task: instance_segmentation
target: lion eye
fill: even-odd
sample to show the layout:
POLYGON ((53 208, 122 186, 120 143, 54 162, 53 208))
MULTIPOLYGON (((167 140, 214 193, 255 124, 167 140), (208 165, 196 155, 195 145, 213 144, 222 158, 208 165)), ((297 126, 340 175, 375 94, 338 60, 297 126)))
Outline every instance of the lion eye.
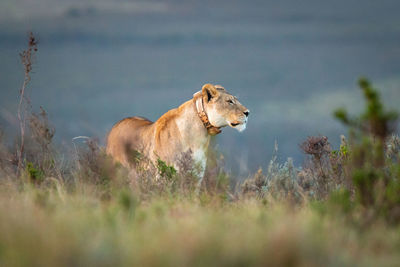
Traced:
POLYGON ((233 101, 230 99, 226 101, 230 104, 233 104, 233 101))

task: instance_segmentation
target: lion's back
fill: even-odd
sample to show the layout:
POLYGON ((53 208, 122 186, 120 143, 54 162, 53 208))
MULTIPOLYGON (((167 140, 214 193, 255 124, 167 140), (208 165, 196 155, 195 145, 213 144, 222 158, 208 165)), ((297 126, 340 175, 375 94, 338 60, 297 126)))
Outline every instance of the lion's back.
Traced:
MULTIPOLYGON (((137 155, 134 151, 139 152, 149 159, 153 161, 160 158, 169 164, 173 164, 176 157, 179 153, 188 151, 191 148, 185 145, 188 141, 183 139, 178 125, 177 118, 183 118, 179 123, 182 124, 182 120, 187 124, 193 124, 190 115, 187 119, 184 115, 186 112, 191 115, 190 109, 194 108, 192 100, 189 100, 177 108, 170 110, 162 115, 158 120, 154 122, 142 117, 134 117, 126 118, 116 123, 111 130, 107 139, 107 153, 112 156, 115 160, 120 162, 125 166, 130 167, 131 155, 137 155)), ((194 138, 191 134, 190 139, 194 138)))

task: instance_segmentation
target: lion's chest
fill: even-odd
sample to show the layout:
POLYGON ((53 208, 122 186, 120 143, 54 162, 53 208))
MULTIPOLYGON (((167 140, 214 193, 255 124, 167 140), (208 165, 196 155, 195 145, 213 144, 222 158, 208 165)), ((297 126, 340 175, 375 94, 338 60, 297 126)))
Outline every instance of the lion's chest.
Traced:
POLYGON ((198 149, 193 152, 193 159, 195 163, 196 164, 198 165, 200 170, 201 170, 202 174, 203 177, 206 166, 207 159, 206 157, 206 153, 204 149, 198 149))

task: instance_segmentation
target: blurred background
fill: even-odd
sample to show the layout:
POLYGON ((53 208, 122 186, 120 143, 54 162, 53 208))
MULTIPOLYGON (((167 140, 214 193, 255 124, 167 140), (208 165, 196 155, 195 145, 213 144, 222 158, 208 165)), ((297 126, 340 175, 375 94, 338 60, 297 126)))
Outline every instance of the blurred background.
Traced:
POLYGON ((184 1, 122 0, 1 0, 0 6, 0 124, 11 140, 16 132, 17 126, 15 118, 19 89, 23 80, 23 70, 18 54, 26 47, 27 31, 33 31, 39 41, 39 50, 36 56, 31 85, 33 108, 43 106, 56 130, 56 141, 69 145, 74 136, 96 136, 104 143, 105 136, 115 122, 127 116, 140 115, 155 121, 162 114, 186 101, 207 82, 222 84, 227 90, 238 97, 251 111, 247 130, 241 133, 227 127, 215 140, 218 148, 224 155, 227 166, 235 173, 244 175, 268 164, 276 140, 279 146, 279 157, 283 160, 292 156, 296 165, 301 165, 304 157, 298 146, 308 135, 326 135, 334 146, 340 142, 339 136, 348 132, 331 116, 333 109, 343 106, 354 112, 360 109, 360 94, 356 82, 360 76, 366 76, 379 88, 387 105, 400 111, 400 2, 396 0, 341 0, 331 1, 309 0, 303 1, 291 0, 277 1, 255 0, 184 1))

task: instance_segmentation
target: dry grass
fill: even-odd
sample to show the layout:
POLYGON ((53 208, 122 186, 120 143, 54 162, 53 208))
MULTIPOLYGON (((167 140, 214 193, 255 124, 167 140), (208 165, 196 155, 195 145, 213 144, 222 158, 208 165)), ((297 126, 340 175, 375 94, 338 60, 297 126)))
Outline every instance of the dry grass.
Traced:
POLYGON ((122 188, 110 191, 109 198, 101 198, 100 188, 89 184, 82 184, 74 192, 70 192, 56 180, 53 185, 41 188, 27 184, 21 189, 10 183, 2 183, 0 187, 0 266, 107 266, 114 265, 133 266, 267 266, 345 266, 354 265, 391 266, 400 260, 397 247, 400 242, 397 228, 387 228, 385 224, 374 224, 374 231, 361 231, 339 218, 323 215, 309 206, 294 210, 280 204, 266 205, 255 199, 228 202, 217 199, 206 203, 199 198, 193 199, 183 199, 179 197, 153 197, 145 201, 141 200, 130 190, 122 188))

